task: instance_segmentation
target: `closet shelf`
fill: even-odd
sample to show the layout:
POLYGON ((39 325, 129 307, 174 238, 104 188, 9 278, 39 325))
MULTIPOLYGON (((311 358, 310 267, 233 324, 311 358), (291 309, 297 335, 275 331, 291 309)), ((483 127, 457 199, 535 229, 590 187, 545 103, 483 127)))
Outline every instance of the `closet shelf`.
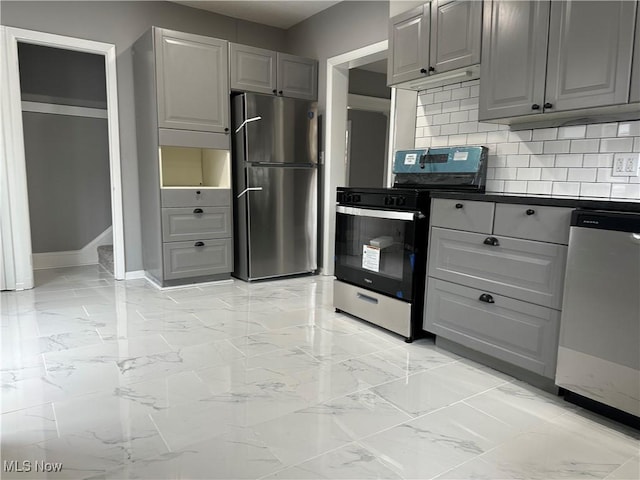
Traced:
POLYGON ((83 107, 77 106, 48 103, 25 101, 21 102, 23 112, 29 112, 49 114, 97 118, 107 119, 107 110, 105 109, 83 107))

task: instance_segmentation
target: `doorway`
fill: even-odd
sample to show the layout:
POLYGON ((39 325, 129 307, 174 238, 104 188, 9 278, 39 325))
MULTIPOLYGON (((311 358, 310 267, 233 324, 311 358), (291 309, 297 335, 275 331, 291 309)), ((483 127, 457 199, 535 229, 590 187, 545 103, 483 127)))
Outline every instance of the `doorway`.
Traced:
MULTIPOLYGON (((33 45, 98 55, 104 60, 105 94, 108 155, 108 168, 113 246, 114 276, 117 280, 125 279, 125 270, 122 195, 120 168, 119 135, 117 101, 116 58, 114 45, 8 27, 0 27, 1 57, 0 93, 2 101, 0 120, 3 134, 2 150, 3 156, 1 182, 2 201, 0 225, 0 243, 3 248, 0 258, 0 289, 5 290, 22 290, 34 287, 31 232, 31 216, 29 210, 29 192, 27 186, 27 167, 25 159, 25 129, 31 128, 28 124, 34 119, 23 121, 23 107, 21 95, 18 52, 20 47, 33 45)), ((67 105, 72 111, 95 114, 96 109, 67 105)))

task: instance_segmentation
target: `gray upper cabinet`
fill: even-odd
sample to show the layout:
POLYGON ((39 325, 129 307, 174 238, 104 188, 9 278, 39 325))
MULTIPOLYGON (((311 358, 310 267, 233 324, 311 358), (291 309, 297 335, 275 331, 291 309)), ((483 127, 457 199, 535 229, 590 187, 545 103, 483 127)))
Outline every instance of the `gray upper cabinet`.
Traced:
POLYGON ((269 50, 248 46, 232 43, 230 43, 230 83, 231 89, 242 91, 249 91, 267 94, 277 94, 276 78, 277 56, 276 52, 269 50))
POLYGON ((532 115, 538 115, 535 121, 543 121, 539 114, 570 111, 625 104, 629 101, 631 66, 637 2, 625 1, 519 1, 485 0, 479 108, 479 120, 519 118, 518 123, 532 115))
POLYGON ((629 97, 630 77, 635 19, 636 3, 627 1, 564 1, 551 3, 546 95, 544 107, 545 111, 559 111, 627 103, 629 97))
MULTIPOLYGON (((631 84, 630 97, 629 102, 640 102, 640 11, 636 11, 635 39, 634 52, 632 70, 631 84)), ((640 10, 639 6, 637 10, 640 10)))
POLYGON ((318 62, 315 60, 277 52, 277 88, 278 94, 283 96, 311 100, 317 99, 317 66, 318 62))
POLYGON ((230 75, 231 89, 235 90, 277 95, 308 100, 317 100, 317 76, 318 72, 316 60, 249 46, 231 43, 229 48, 230 56, 230 75))
POLYGON ((479 119, 484 120, 529 115, 541 112, 544 95, 550 2, 544 1, 540 2, 484 0, 484 18, 482 59, 481 63, 479 109, 479 119))
POLYGON ((441 0, 431 2, 431 14, 430 71, 435 74, 480 63, 481 45, 482 1, 472 1, 441 0))
POLYGON ((429 5, 420 6, 390 19, 388 72, 387 83, 391 85, 416 79, 427 74, 429 59, 430 15, 429 5))
POLYGON ((160 127, 187 130, 223 133, 228 131, 229 122, 228 53, 227 41, 191 34, 155 28, 157 94, 158 98, 158 123, 160 127))

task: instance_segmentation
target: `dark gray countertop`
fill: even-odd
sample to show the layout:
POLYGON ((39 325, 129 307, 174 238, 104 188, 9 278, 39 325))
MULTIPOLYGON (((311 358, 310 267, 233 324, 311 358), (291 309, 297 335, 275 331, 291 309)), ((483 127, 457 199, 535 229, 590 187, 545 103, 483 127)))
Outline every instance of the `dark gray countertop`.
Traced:
POLYGON ((501 203, 524 204, 590 209, 595 210, 605 210, 627 212, 635 212, 640 213, 640 200, 636 199, 608 199, 592 197, 576 197, 568 196, 546 195, 517 194, 493 192, 479 193, 475 192, 431 191, 431 198, 438 198, 468 200, 497 202, 501 203))

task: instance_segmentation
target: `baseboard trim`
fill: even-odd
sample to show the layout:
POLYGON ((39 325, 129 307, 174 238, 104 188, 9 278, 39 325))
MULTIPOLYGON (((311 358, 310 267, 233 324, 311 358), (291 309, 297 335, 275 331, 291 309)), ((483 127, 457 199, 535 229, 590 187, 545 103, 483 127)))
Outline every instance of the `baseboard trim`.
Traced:
POLYGON ((147 278, 144 270, 139 270, 137 271, 133 271, 125 272, 125 280, 130 280, 143 279, 147 278))
POLYGON ((53 268, 92 265, 98 264, 98 257, 97 248, 98 246, 112 243, 113 234, 111 225, 101 234, 80 250, 42 253, 36 253, 32 254, 32 261, 33 269, 37 270, 53 268))
POLYGON ((179 285, 166 286, 162 286, 159 282, 149 275, 145 274, 144 277, 148 282, 156 288, 161 291, 167 291, 198 287, 217 285, 225 285, 234 283, 234 279, 228 278, 229 279, 209 281, 198 283, 187 283, 179 285))

